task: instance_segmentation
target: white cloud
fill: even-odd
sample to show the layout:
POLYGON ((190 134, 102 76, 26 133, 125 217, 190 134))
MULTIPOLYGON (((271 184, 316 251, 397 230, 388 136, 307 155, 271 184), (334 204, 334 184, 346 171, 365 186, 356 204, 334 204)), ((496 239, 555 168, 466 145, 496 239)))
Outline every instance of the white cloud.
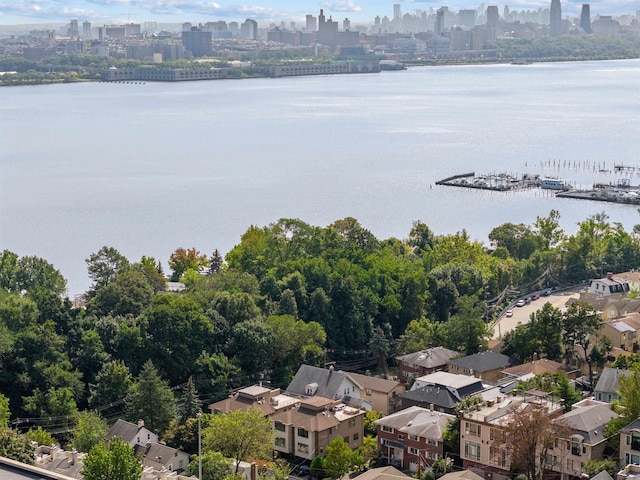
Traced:
POLYGON ((341 0, 343 1, 329 2, 322 2, 321 6, 326 9, 337 12, 361 12, 362 8, 351 0, 341 0))

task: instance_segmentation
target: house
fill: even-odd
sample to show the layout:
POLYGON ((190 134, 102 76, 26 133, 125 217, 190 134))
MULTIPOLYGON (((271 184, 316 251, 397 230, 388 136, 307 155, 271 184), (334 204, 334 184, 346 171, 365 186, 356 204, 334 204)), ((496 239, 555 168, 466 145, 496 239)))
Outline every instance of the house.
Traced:
POLYGON ((13 480, 30 480, 34 479, 43 480, 74 480, 77 478, 59 473, 53 472, 39 466, 30 465, 23 463, 4 457, 0 457, 0 479, 13 480))
POLYGON ((229 413, 236 410, 245 411, 252 409, 260 410, 265 416, 269 416, 279 410, 293 407, 298 400, 296 398, 283 394, 280 389, 272 389, 255 385, 238 390, 235 394, 227 398, 209 405, 209 408, 212 413, 229 413))
POLYGON ((512 378, 527 379, 535 376, 547 374, 553 374, 561 370, 566 372, 570 379, 575 379, 580 372, 579 371, 568 367, 561 363, 545 358, 507 368, 501 371, 503 378, 512 378))
POLYGON ((628 283, 631 291, 640 291, 640 272, 636 271, 630 271, 628 272, 619 273, 615 275, 616 279, 628 283))
POLYGON ((590 280, 588 288, 589 293, 602 296, 607 296, 617 294, 624 294, 630 292, 630 286, 628 281, 615 277, 610 271, 605 278, 590 280))
POLYGON ((451 472, 439 477, 439 480, 483 480, 483 478, 470 470, 463 470, 461 471, 451 472))
POLYGON ((615 400, 619 400, 619 381, 620 377, 632 373, 628 370, 605 367, 599 377, 594 392, 594 398, 598 401, 610 403, 615 400))
POLYGON ((634 312, 621 317, 607 320, 602 324, 600 333, 610 339, 612 346, 617 347, 630 352, 635 352, 638 348, 638 332, 640 329, 640 313, 634 312))
POLYGON ((605 322, 614 319, 618 319, 631 313, 636 313, 640 312, 640 299, 617 295, 609 296, 602 296, 585 292, 580 294, 579 298, 570 298, 566 303, 567 307, 576 302, 586 303, 592 306, 605 322))
POLYGON ((510 477, 510 464, 506 448, 502 445, 494 445, 494 441, 501 439, 506 441, 504 428, 514 411, 529 408, 543 408, 547 416, 554 417, 559 416, 562 412, 562 404, 548 399, 548 394, 536 391, 529 391, 521 395, 510 397, 499 397, 495 401, 490 401, 469 408, 460 412, 460 456, 463 468, 468 469, 482 476, 487 480, 504 480, 510 477))
POLYGON ((397 381, 366 375, 349 372, 348 376, 358 383, 361 387, 360 393, 360 397, 372 405, 372 409, 385 415, 392 413, 400 409, 400 395, 404 393, 406 388, 403 384, 397 381))
MULTIPOLYGON (((340 371, 334 371, 332 367, 327 369, 305 365, 301 365, 286 389, 287 393, 303 396, 318 396, 331 399, 338 400, 348 397, 350 399, 360 399, 360 393, 363 389, 361 385, 354 380, 350 374, 340 371)), ((362 405, 367 410, 372 410, 372 405, 362 405)))
POLYGON ((362 446, 364 434, 364 410, 351 407, 338 400, 316 396, 308 398, 299 399, 294 408, 281 410, 271 415, 275 437, 274 444, 274 450, 282 454, 310 460, 325 453, 327 445, 335 438, 342 436, 352 450, 362 446))
POLYGON ((485 382, 497 382, 501 376, 501 371, 512 366, 520 364, 520 361, 512 357, 499 353, 487 351, 450 360, 448 364, 448 372, 453 373, 474 376, 485 382))
POLYGON ((550 452, 552 463, 551 469, 556 472, 574 477, 582 476, 584 466, 588 460, 602 460, 607 440, 605 433, 606 426, 610 421, 618 416, 612 409, 610 404, 587 399, 573 405, 572 410, 556 418, 552 422, 562 422, 570 429, 571 434, 568 438, 558 439, 550 452))
POLYGON ((455 416, 415 406, 413 406, 377 420, 374 422, 377 426, 378 447, 382 454, 390 464, 396 465, 405 470, 413 473, 421 471, 431 466, 435 460, 444 457, 444 446, 443 433, 455 416))
POLYGON ((353 478, 353 480, 403 480, 410 479, 413 477, 410 477, 399 470, 392 466, 383 466, 385 467, 372 468, 361 474, 353 478))
POLYGON ((620 432, 619 460, 621 465, 627 465, 629 464, 640 465, 640 418, 634 421, 630 424, 623 428, 620 432))
POLYGON ((156 470, 164 470, 170 472, 175 472, 180 473, 184 471, 189 463, 190 459, 188 454, 177 449, 158 443, 151 443, 144 447, 138 447, 135 452, 145 467, 150 467, 156 470))
MULTIPOLYGON (((83 465, 84 453, 77 452, 76 450, 68 451, 54 445, 37 445, 34 455, 35 459, 35 465, 49 471, 75 478, 79 478, 83 465)), ((2 474, 0 472, 0 478, 4 478, 2 474)))
POLYGON ((149 443, 158 443, 158 435, 144 427, 144 423, 141 419, 137 425, 121 419, 118 419, 114 425, 110 429, 105 437, 107 441, 114 437, 118 437, 122 440, 127 443, 133 448, 140 447, 144 447, 149 443))
POLYGON ((441 371, 432 373, 416 379, 410 391, 401 395, 401 400, 403 407, 418 406, 424 408, 433 409, 438 412, 454 414, 456 405, 464 398, 480 393, 486 388, 479 379, 465 375, 455 374, 441 371))
POLYGON ((400 370, 400 379, 405 383, 409 382, 411 378, 421 377, 439 370, 445 370, 449 360, 459 355, 459 352, 447 349, 441 346, 423 350, 396 357, 400 370))
POLYGON ((640 465, 636 464, 623 464, 625 467, 616 474, 616 480, 634 480, 640 477, 640 465))

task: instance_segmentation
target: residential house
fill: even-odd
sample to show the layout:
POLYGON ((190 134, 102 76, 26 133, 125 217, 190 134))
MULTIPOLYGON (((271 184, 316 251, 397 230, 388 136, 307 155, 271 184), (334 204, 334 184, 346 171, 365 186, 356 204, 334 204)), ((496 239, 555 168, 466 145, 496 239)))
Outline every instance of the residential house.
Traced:
POLYGON ((628 370, 605 367, 599 377, 594 390, 594 398, 598 401, 612 403, 610 402, 619 400, 619 381, 620 377, 632 373, 628 370))
POLYGON ((41 467, 37 465, 30 465, 7 458, 4 457, 0 457, 0 478, 8 480, 26 480, 30 479, 47 480, 75 480, 76 477, 53 472, 41 467))
MULTIPOLYGON (((49 471, 75 478, 80 477, 83 466, 84 453, 77 452, 75 449, 71 451, 67 451, 55 445, 37 445, 34 455, 35 459, 35 465, 49 471)), ((2 474, 0 472, 0 478, 4 478, 2 474)))
POLYGON ((592 306, 605 322, 614 319, 618 319, 631 313, 635 313, 640 312, 640 299, 636 298, 630 298, 621 295, 605 296, 600 296, 586 292, 580 294, 579 298, 570 298, 566 303, 567 307, 576 302, 586 303, 592 306))
POLYGON ((519 360, 500 353, 487 351, 450 360, 448 364, 448 372, 453 373, 474 376, 485 382, 497 382, 502 376, 501 371, 512 366, 520 364, 519 360))
POLYGON ((617 294, 624 294, 630 292, 630 286, 628 281, 615 277, 613 273, 609 272, 605 278, 590 280, 588 289, 589 293, 602 296, 607 296, 617 294))
POLYGON ((371 404, 372 409, 385 415, 392 413, 400 409, 400 395, 404 393, 406 388, 405 385, 397 381, 372 376, 353 373, 349 372, 349 377, 356 381, 361 386, 360 397, 371 404))
MULTIPOLYGON (((348 396, 349 400, 356 399, 360 399, 360 393, 363 389, 361 385, 354 380, 349 374, 341 371, 334 371, 332 367, 327 369, 305 365, 301 365, 286 389, 287 393, 303 396, 317 396, 337 400, 343 399, 348 396)), ((368 406, 364 405, 366 410, 371 410, 372 407, 370 403, 368 406)))
POLYGON ((417 406, 413 406, 377 420, 374 422, 377 426, 378 447, 388 462, 413 473, 423 471, 444 455, 444 446, 443 433, 455 416, 426 409, 417 406))
POLYGON ((359 480, 405 480, 413 478, 410 477, 399 470, 392 466, 385 466, 383 467, 373 468, 353 478, 359 480))
POLYGON ((616 480, 637 480, 640 476, 640 465, 636 464, 626 464, 626 466, 616 474, 616 480))
POLYGON ((634 352, 638 350, 638 333, 640 330, 640 313, 634 312, 619 318, 610 319, 604 322, 601 327, 600 333, 610 339, 612 346, 617 347, 630 352, 634 352))
POLYGON ((299 399, 294 408, 280 410, 271 415, 275 437, 274 444, 274 450, 283 454, 310 460, 325 453, 327 445, 335 438, 342 436, 352 450, 363 445, 364 427, 364 410, 351 407, 338 400, 316 396, 308 398, 299 399))
POLYGON ((397 357, 396 359, 399 365, 401 382, 407 383, 413 378, 421 377, 440 370, 446 370, 447 366, 449 360, 459 355, 460 353, 440 346, 416 352, 411 353, 397 357))
POLYGON ((545 358, 543 359, 539 359, 526 363, 507 368, 501 371, 503 378, 512 378, 525 380, 540 375, 549 374, 553 374, 561 370, 565 371, 570 379, 575 379, 580 372, 578 370, 568 367, 561 363, 545 358))
POLYGON ((462 470, 460 471, 456 471, 448 473, 439 477, 439 480, 483 480, 483 477, 475 473, 470 470, 462 470))
POLYGON ((573 405, 572 410, 556 418, 552 422, 562 422, 570 429, 571 435, 567 438, 557 439, 553 448, 550 452, 552 463, 551 469, 555 472, 573 477, 580 477, 583 473, 584 466, 588 460, 603 460, 607 439, 605 432, 606 426, 610 421, 618 416, 612 409, 611 404, 595 401, 591 399, 586 399, 573 405))
POLYGON ((114 425, 109 430, 105 438, 107 441, 114 437, 118 437, 122 440, 127 443, 133 448, 140 447, 144 447, 149 443, 158 443, 158 435, 144 427, 144 423, 141 419, 137 425, 121 419, 118 419, 114 425))
POLYGON ((631 464, 636 465, 640 465, 640 418, 620 430, 619 459, 621 465, 627 465, 631 464))
POLYGON ((483 384, 481 380, 470 376, 439 371, 416 379, 410 391, 401 395, 401 401, 404 408, 415 406, 431 409, 441 413, 455 414, 455 407, 464 398, 480 393, 486 388, 483 384))
POLYGON ((631 291, 640 291, 640 272, 636 271, 631 271, 615 274, 615 278, 621 281, 628 283, 631 291))
POLYGON ((272 389, 257 385, 253 385, 239 390, 234 394, 227 398, 209 405, 209 408, 212 413, 229 413, 236 410, 245 411, 252 409, 260 410, 265 416, 269 416, 281 409, 292 408, 298 400, 296 398, 283 394, 280 389, 272 389))
POLYGON ((506 441, 504 429, 514 411, 526 408, 541 408, 551 417, 560 416, 563 408, 562 404, 549 399, 548 394, 536 391, 530 391, 518 396, 497 398, 495 402, 489 401, 469 408, 460 412, 460 455, 464 468, 469 469, 488 480, 505 480, 510 477, 510 465, 506 448, 502 445, 493 445, 502 440, 506 441))
POLYGON ((136 453, 145 467, 150 467, 156 470, 161 470, 180 473, 184 471, 189 463, 190 459, 188 454, 180 450, 158 443, 151 443, 145 447, 136 449, 136 453))

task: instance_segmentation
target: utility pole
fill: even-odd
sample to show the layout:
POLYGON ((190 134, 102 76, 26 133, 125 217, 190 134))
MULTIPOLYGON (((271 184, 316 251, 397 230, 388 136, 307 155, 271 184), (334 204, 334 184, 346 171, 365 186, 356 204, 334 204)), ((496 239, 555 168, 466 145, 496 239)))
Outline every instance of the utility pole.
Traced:
POLYGON ((199 460, 198 469, 198 480, 202 480, 202 464, 201 441, 201 420, 202 412, 198 412, 197 416, 198 422, 198 462, 199 460))

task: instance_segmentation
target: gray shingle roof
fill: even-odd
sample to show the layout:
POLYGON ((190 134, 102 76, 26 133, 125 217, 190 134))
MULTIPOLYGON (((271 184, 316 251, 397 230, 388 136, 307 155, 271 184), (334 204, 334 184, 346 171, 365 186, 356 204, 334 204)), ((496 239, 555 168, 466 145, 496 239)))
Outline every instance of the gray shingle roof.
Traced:
POLYGON ((139 429, 138 425, 122 420, 123 419, 118 419, 115 424, 111 427, 106 436, 107 441, 108 440, 114 437, 118 437, 129 444, 137 435, 139 429))
MULTIPOLYGON (((286 391, 300 395, 306 395, 306 386, 314 383, 319 386, 314 395, 332 399, 342 397, 342 393, 339 389, 343 382, 348 378, 348 374, 341 371, 337 371, 305 365, 301 365, 296 374, 288 386, 286 391)), ((355 380, 350 380, 359 386, 355 380)))
POLYGON ((605 433, 605 426, 614 418, 619 416, 611 410, 610 405, 591 405, 578 408, 566 413, 558 418, 565 421, 570 428, 576 433, 582 436, 587 444, 594 445, 606 440, 605 433))
POLYGON ((441 367, 447 364, 450 359, 460 354, 458 352, 447 349, 441 346, 415 352, 397 357, 397 360, 429 369, 441 367))
POLYGON ((601 373, 594 391, 598 392, 611 393, 617 393, 619 389, 619 379, 621 375, 623 376, 632 373, 628 370, 605 367, 601 373))
POLYGON ((478 372, 482 372, 509 367, 520 364, 520 362, 516 359, 503 354, 488 351, 486 352, 482 352, 455 359, 449 361, 449 364, 459 366, 457 367, 472 369, 478 372))

